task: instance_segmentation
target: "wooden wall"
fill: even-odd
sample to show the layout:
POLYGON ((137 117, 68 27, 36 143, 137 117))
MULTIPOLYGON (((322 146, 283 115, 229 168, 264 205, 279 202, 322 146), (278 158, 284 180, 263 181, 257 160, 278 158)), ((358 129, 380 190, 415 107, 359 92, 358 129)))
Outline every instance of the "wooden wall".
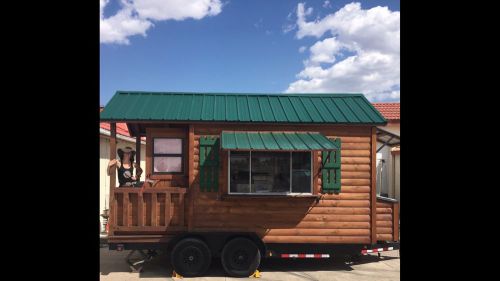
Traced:
MULTIPOLYGON (((370 203, 372 180, 371 168, 372 160, 372 128, 365 126, 306 126, 220 125, 216 126, 194 125, 194 156, 193 204, 192 231, 255 231, 265 242, 302 243, 371 243, 371 207, 370 203), (223 152, 221 156, 220 187, 219 192, 200 192, 198 172, 199 162, 199 136, 204 135, 218 135, 222 130, 295 131, 317 131, 329 137, 340 137, 342 141, 342 189, 339 195, 323 195, 318 202, 313 198, 224 198, 223 195, 227 193, 227 152, 223 152)), ((321 159, 320 153, 315 153, 313 165, 314 175, 313 181, 314 193, 319 193, 321 185, 321 175, 318 170, 321 159)))
POLYGON ((376 203, 376 234, 377 240, 388 241, 399 240, 399 224, 398 203, 389 202, 385 202, 379 199, 378 199, 376 203))
MULTIPOLYGON (((179 231, 207 232, 212 231, 243 231, 256 232, 266 243, 360 243, 365 244, 374 243, 379 240, 398 240, 397 219, 397 204, 384 202, 372 203, 376 202, 374 190, 375 184, 374 164, 376 139, 373 128, 368 126, 324 126, 298 125, 294 126, 262 125, 193 124, 181 129, 165 128, 148 130, 148 138, 156 134, 184 137, 186 141, 186 173, 181 176, 162 176, 161 181, 168 184, 146 189, 144 196, 138 197, 134 194, 125 194, 126 190, 118 188, 115 200, 115 234, 166 234, 179 231), (199 136, 214 135, 219 136, 222 130, 267 131, 310 131, 319 132, 331 138, 341 137, 342 186, 340 194, 320 194, 321 184, 321 174, 320 170, 321 156, 320 152, 313 152, 313 193, 321 196, 318 201, 316 197, 267 197, 227 196, 228 186, 228 160, 226 151, 221 151, 221 164, 218 192, 201 192, 199 188, 199 136), (170 194, 170 209, 165 209, 166 197, 147 194, 148 192, 157 193, 162 189, 175 188, 186 193, 181 205, 179 195, 170 194), (139 208, 140 198, 143 202, 139 208)), ((151 147, 148 141, 146 172, 151 173, 151 147)))

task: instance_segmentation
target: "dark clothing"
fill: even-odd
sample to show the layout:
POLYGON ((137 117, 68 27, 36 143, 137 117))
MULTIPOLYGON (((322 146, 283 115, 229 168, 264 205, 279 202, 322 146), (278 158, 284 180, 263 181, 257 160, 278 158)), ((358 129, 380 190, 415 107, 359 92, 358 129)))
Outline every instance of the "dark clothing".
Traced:
POLYGON ((133 182, 135 181, 131 178, 133 174, 133 165, 129 168, 128 169, 124 168, 123 163, 118 169, 117 167, 118 175, 118 179, 120 188, 121 187, 126 186, 127 182, 133 182), (124 174, 128 172, 128 177, 124 174))

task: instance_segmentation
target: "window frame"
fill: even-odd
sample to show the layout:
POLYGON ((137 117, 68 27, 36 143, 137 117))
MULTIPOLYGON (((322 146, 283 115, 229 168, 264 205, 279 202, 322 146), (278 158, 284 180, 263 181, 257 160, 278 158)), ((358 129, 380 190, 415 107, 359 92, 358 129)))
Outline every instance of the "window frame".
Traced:
POLYGON ((180 137, 167 137, 157 136, 152 138, 152 167, 151 174, 154 175, 181 175, 185 173, 185 142, 184 138, 180 137), (181 171, 179 172, 156 172, 154 171, 155 163, 155 158, 158 157, 180 157, 181 159, 181 171), (175 154, 155 153, 154 148, 155 140, 158 139, 177 139, 181 140, 181 153, 179 154, 175 154))
MULTIPOLYGON (((270 196, 283 195, 287 196, 306 195, 314 195, 314 190, 313 186, 314 180, 314 176, 313 158, 315 154, 313 151, 295 151, 297 152, 305 152, 309 153, 310 167, 311 176, 310 177, 310 192, 292 192, 293 178, 292 172, 293 172, 293 162, 292 154, 294 151, 288 151, 290 159, 290 185, 289 192, 275 192, 257 193, 253 193, 231 192, 231 152, 235 150, 229 150, 227 158, 228 167, 227 174, 227 179, 228 187, 227 185, 228 194, 233 195, 238 195, 261 196, 270 196)), ((248 150, 249 154, 249 185, 251 191, 252 183, 251 185, 252 177, 252 150, 248 150)), ((280 153, 286 153, 286 151, 277 151, 280 153)), ((273 150, 268 152, 274 152, 273 150)))

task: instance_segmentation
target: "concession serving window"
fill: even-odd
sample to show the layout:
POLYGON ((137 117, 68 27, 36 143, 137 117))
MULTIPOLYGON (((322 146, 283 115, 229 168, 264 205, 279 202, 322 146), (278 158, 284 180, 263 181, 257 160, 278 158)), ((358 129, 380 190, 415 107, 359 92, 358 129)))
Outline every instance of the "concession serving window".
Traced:
POLYGON ((311 132, 225 132, 221 133, 221 149, 229 150, 228 157, 228 172, 229 194, 259 194, 263 195, 286 194, 312 194, 312 151, 337 149, 336 145, 323 135, 311 132))

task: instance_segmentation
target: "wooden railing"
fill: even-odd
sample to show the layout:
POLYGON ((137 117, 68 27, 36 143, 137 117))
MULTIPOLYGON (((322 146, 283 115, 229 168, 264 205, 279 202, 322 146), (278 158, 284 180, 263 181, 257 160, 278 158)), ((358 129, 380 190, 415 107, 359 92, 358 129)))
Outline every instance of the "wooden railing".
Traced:
POLYGON ((115 189, 112 207, 113 224, 112 228, 114 232, 166 232, 184 230, 186 229, 184 214, 185 209, 184 200, 186 189, 178 187, 153 187, 141 189, 142 188, 124 188, 120 187, 115 189))

